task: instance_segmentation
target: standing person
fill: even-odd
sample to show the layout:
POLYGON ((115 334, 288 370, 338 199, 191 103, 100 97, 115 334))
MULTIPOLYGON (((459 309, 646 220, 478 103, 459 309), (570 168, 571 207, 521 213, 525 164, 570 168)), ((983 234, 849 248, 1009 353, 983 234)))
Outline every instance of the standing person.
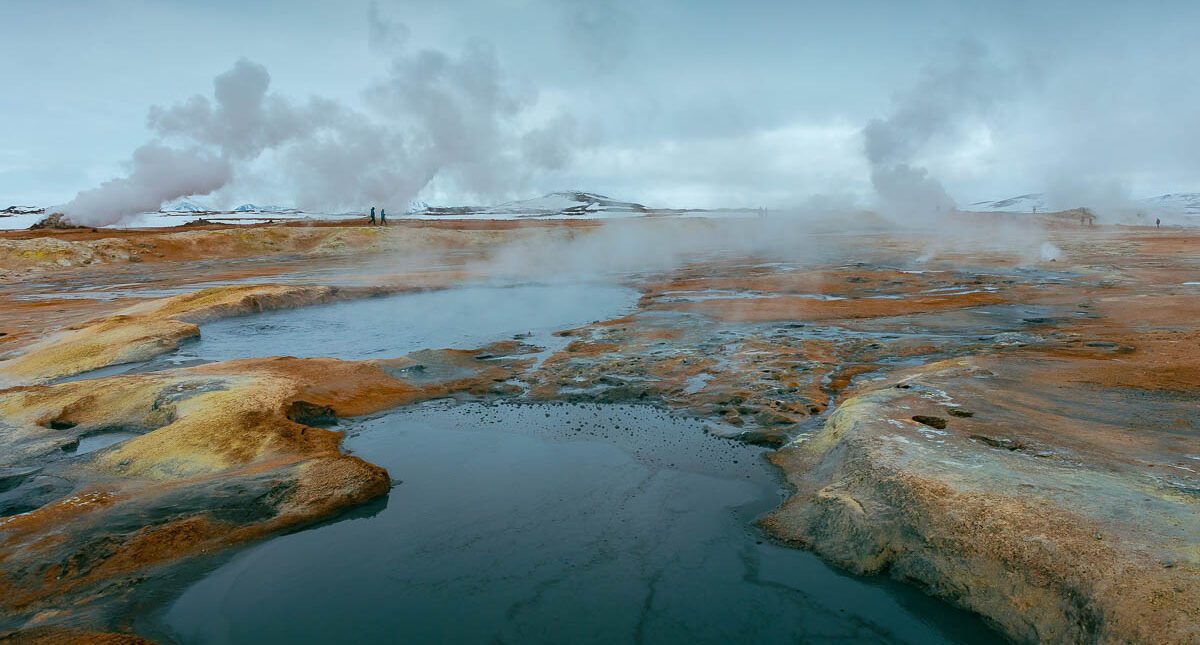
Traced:
POLYGON ((375 225, 376 223, 375 207, 373 205, 370 210, 369 221, 369 225, 375 225))
POLYGON ((1160 218, 1156 218, 1156 229, 1161 228, 1161 220, 1160 218))
POLYGON ((386 226, 387 222, 386 217, 386 210, 381 208, 380 211, 380 225, 386 226))

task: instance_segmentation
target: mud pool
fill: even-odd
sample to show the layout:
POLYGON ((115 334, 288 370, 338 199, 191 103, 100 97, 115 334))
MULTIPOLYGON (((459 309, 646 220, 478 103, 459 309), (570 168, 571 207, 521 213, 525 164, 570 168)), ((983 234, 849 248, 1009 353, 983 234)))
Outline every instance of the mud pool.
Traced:
POLYGON ((891 580, 857 578, 834 571, 810 553, 770 543, 751 522, 781 500, 781 483, 756 448, 707 435, 701 422, 681 419, 647 406, 576 404, 451 404, 443 402, 394 411, 352 424, 346 446, 351 452, 387 468, 396 481, 388 498, 334 522, 262 543, 236 555, 185 590, 174 602, 138 627, 145 633, 189 643, 270 642, 334 642, 352 634, 359 641, 452 642, 787 642, 822 640, 865 642, 987 642, 997 640, 980 620, 891 580))

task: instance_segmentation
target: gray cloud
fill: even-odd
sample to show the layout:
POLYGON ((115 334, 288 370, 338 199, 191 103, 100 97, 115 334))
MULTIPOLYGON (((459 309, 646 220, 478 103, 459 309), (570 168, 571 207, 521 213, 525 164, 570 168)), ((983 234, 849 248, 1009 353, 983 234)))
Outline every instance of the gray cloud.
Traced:
POLYGON ((368 27, 367 37, 368 47, 372 53, 381 54, 387 54, 403 48, 409 40, 411 33, 407 26, 390 18, 381 11, 377 2, 373 0, 368 5, 367 23, 368 27))
MULTIPOLYGON (((124 154, 146 140, 144 106, 157 103, 215 123, 221 103, 213 92, 173 105, 204 87, 240 55, 266 65, 273 77, 262 101, 263 112, 273 114, 271 94, 289 98, 294 112, 306 113, 308 92, 329 97, 370 124, 388 126, 389 151, 403 141, 402 160, 423 175, 425 133, 395 121, 414 118, 406 109, 383 114, 359 100, 362 87, 388 78, 387 60, 433 48, 460 62, 464 44, 482 37, 493 44, 503 86, 518 98, 533 94, 515 79, 528 80, 538 88, 537 103, 500 117, 505 152, 489 156, 507 168, 491 173, 465 167, 489 164, 479 158, 440 166, 423 197, 454 203, 476 196, 457 185, 498 186, 515 193, 578 187, 679 206, 743 203, 793 204, 818 191, 850 192, 860 199, 877 198, 860 131, 873 116, 899 133, 900 143, 883 141, 876 183, 921 184, 905 172, 923 170, 960 204, 1046 190, 1062 201, 1106 199, 1116 186, 1132 197, 1200 189, 1200 125, 1195 108, 1200 87, 1189 81, 1200 64, 1200 48, 1192 26, 1200 21, 1200 3, 1178 0, 1144 3, 1013 0, 1005 3, 915 2, 791 3, 751 0, 742 3, 551 0, 488 1, 378 0, 378 5, 267 0, 257 3, 141 3, 135 11, 114 11, 130 2, 114 1, 76 4, 66 13, 50 3, 0 3, 10 56, 0 57, 0 74, 14 90, 0 105, 0 200, 49 204, 119 172, 124 154), (964 36, 987 46, 980 68, 1017 81, 995 89, 964 77, 966 110, 924 97, 920 67, 933 53, 952 77, 958 54, 936 51, 939 43, 964 36), (555 122, 547 104, 570 114, 587 144, 583 150, 526 134, 555 122), (813 146, 778 146, 779 133, 826 130, 813 146), (1021 60, 1038 60, 1046 81, 1032 93, 1021 60), (178 47, 180 34, 203 34, 204 47, 178 47), (919 114, 943 114, 946 121, 923 119, 919 114), (893 91, 912 87, 889 104, 893 91)), ((221 194, 246 200, 283 202, 303 193, 320 200, 334 195, 298 186, 289 150, 352 141, 361 126, 339 133, 330 126, 276 145, 254 158, 251 151, 280 137, 264 131, 224 152, 181 133, 162 140, 183 150, 195 144, 231 157, 236 178, 221 194)), ((897 199, 940 204, 940 193, 917 193, 897 199)), ((201 135, 206 142, 221 138, 209 128, 201 135)), ((162 129, 179 130, 162 115, 162 129)), ((932 97, 948 96, 936 83, 932 97)))
POLYGON ((629 58, 632 41, 637 30, 637 24, 630 12, 616 0, 575 0, 568 2, 559 2, 552 5, 562 12, 562 34, 566 50, 590 72, 605 74, 612 73, 629 58))

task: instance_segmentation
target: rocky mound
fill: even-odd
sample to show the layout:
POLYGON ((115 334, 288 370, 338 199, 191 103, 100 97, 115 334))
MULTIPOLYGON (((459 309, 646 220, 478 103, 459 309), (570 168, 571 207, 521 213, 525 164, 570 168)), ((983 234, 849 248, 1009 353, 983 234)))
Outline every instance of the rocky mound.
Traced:
POLYGON ((77 225, 72 222, 62 213, 54 213, 35 223, 29 227, 29 230, 60 230, 87 229, 91 227, 77 225))

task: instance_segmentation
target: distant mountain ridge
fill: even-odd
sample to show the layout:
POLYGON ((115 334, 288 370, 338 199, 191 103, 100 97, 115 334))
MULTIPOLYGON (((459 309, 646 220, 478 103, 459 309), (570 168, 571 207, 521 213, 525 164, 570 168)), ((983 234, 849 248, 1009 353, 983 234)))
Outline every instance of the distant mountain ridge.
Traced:
MULTIPOLYGON (((1200 193, 1169 193, 1135 200, 1131 204, 1136 208, 1146 209, 1147 213, 1177 214, 1193 216, 1200 216, 1200 193)), ((1035 211, 1041 213, 1052 210, 1045 193, 1030 193, 994 201, 982 201, 971 203, 968 209, 973 211, 990 212, 1031 213, 1035 211)))
POLYGON ((601 194, 582 191, 560 191, 529 199, 513 201, 489 206, 432 207, 421 204, 410 212, 420 215, 448 217, 487 217, 491 216, 504 218, 571 217, 627 217, 667 211, 666 209, 654 209, 639 203, 617 200, 601 194))
POLYGON ((1161 209, 1165 211, 1193 216, 1200 216, 1200 193, 1169 193, 1146 199, 1140 201, 1161 209))
POLYGON ((40 214, 45 212, 45 208, 32 206, 28 206, 12 205, 0 211, 0 216, 40 214))
POLYGON ((1044 193, 1030 193, 995 201, 981 201, 970 204, 972 210, 998 212, 1031 212, 1038 211, 1043 213, 1046 209, 1046 197, 1044 193))
POLYGON ((257 214, 261 213, 278 214, 293 214, 300 213, 300 209, 275 205, 258 205, 251 203, 242 204, 230 210, 217 209, 209 206, 197 200, 186 198, 182 198, 167 203, 160 207, 159 212, 176 214, 181 213, 193 214, 198 213, 238 213, 245 214, 252 213, 257 214))
POLYGON ((215 212, 215 210, 199 203, 185 198, 181 198, 162 205, 159 210, 160 212, 177 213, 196 213, 215 212))
POLYGON ((290 214, 302 212, 294 207, 288 207, 276 205, 258 205, 251 203, 247 203, 234 208, 231 212, 238 213, 269 213, 290 214))
POLYGON ((619 201, 600 194, 578 191, 551 192, 541 197, 505 203, 492 208, 496 211, 510 210, 516 212, 543 211, 549 213, 584 213, 602 210, 620 210, 642 212, 651 210, 639 203, 619 201))

